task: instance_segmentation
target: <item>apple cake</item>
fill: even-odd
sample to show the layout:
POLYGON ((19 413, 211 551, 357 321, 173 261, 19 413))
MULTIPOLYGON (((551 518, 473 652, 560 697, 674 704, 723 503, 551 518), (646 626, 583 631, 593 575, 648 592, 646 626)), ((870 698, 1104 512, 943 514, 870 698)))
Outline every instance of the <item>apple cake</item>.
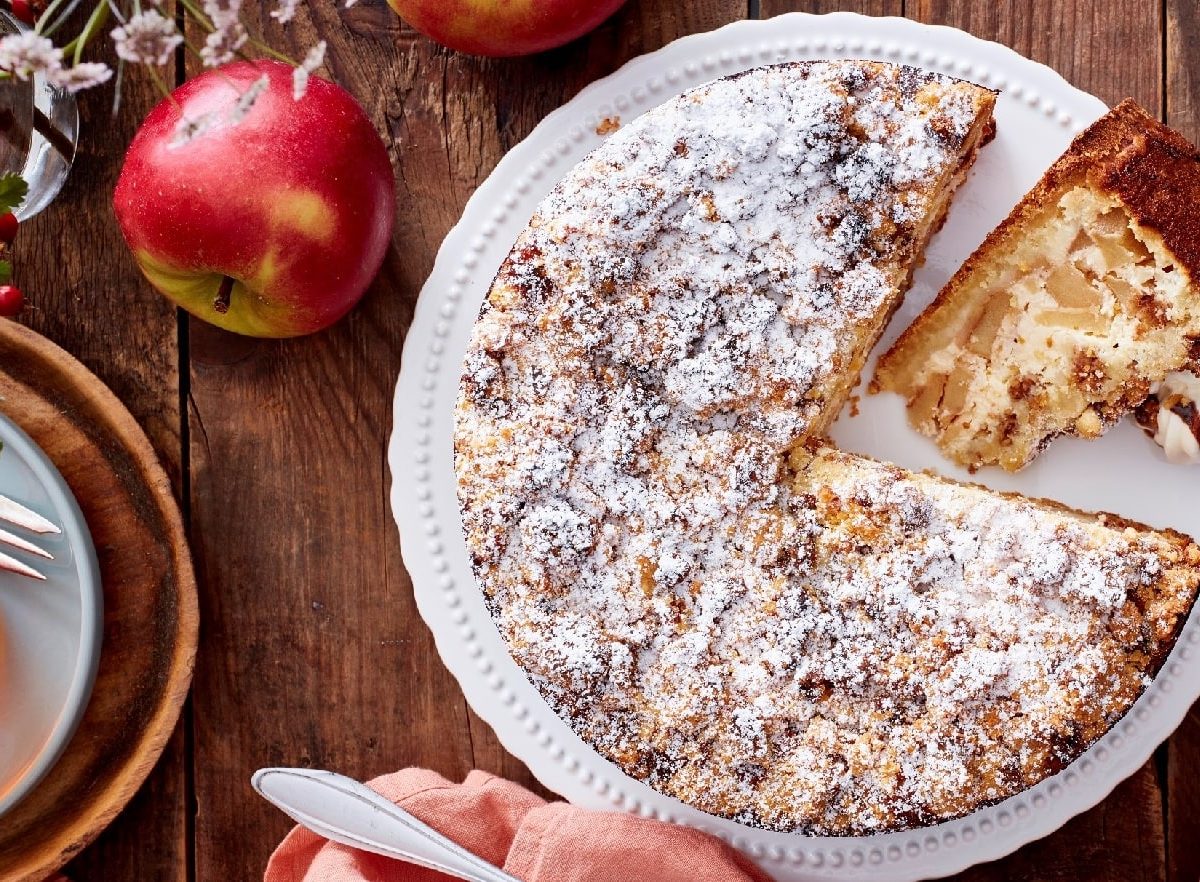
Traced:
POLYGON ((1023 467, 1058 435, 1096 437, 1146 399, 1152 386, 1195 362, 1200 352, 1200 290, 1192 282, 1200 262, 1200 155, 1184 138, 1151 118, 1128 99, 1084 131, 945 286, 935 300, 879 361, 874 387, 905 395, 912 426, 935 439, 945 456, 971 469, 995 463, 1012 472, 1023 467))
POLYGON ((914 473, 831 449, 821 441, 979 148, 992 133, 993 93, 975 85, 905 67, 862 60, 763 67, 689 91, 624 126, 570 172, 543 201, 501 267, 477 318, 460 383, 453 445, 466 545, 489 608, 513 657, 552 707, 583 739, 629 774, 700 809, 764 828, 839 835, 895 830, 955 817, 1028 786, 1068 763, 1128 709, 1170 649, 1200 581, 1200 551, 1184 536, 914 473))

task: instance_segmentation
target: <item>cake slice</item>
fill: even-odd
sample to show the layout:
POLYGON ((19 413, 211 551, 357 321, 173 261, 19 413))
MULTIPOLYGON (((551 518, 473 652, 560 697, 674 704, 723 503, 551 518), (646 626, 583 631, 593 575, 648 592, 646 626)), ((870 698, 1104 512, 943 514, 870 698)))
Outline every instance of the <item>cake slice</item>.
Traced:
POLYGON ((1200 290, 1193 281, 1200 270, 1200 156, 1192 145, 1127 99, 1083 132, 958 271, 932 303, 879 361, 873 388, 897 392, 907 399, 911 424, 935 439, 945 456, 971 469, 995 463, 1010 471, 1021 469, 1054 437, 1066 434, 1095 438, 1145 400, 1155 383, 1195 362, 1200 331, 1200 290))
MULTIPOLYGON (((1016 793, 1063 769, 1122 717, 1162 666, 1191 610, 1200 580, 1200 547, 1178 532, 1155 530, 1112 514, 1080 512, 1057 503, 943 479, 816 444, 792 450, 793 479, 787 511, 800 522, 802 577, 778 581, 762 593, 762 605, 783 620, 770 625, 766 610, 742 609, 727 640, 746 647, 761 638, 786 655, 775 664, 798 688, 826 688, 820 716, 837 722, 833 737, 841 749, 824 754, 810 748, 822 732, 811 724, 803 737, 777 740, 777 754, 799 780, 821 782, 812 790, 775 791, 767 804, 791 812, 797 799, 824 818, 856 817, 858 833, 939 822, 1016 793)), ((776 718, 793 710, 786 690, 771 709, 776 718)), ((776 784, 784 777, 772 768, 764 780, 776 784)))

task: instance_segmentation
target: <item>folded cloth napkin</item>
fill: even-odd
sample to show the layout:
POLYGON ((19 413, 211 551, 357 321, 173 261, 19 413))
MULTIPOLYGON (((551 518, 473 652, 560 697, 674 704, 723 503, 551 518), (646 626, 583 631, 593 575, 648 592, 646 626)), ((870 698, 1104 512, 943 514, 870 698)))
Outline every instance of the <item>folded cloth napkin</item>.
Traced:
MULTIPOLYGON (((748 859, 717 838, 695 830, 627 814, 590 811, 561 802, 548 803, 522 787, 487 773, 473 770, 462 784, 453 784, 436 773, 421 769, 408 769, 370 781, 369 786, 469 850, 527 882, 770 882, 748 859)), ((450 876, 332 843, 298 826, 289 833, 270 858, 263 882, 444 882, 450 876)))

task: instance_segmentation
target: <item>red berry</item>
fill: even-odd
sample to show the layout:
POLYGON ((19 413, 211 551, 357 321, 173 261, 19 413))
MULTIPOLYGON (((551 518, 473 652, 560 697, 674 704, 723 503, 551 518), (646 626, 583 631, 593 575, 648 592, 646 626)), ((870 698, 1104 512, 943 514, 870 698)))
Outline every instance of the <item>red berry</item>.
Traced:
POLYGON ((19 314, 24 306, 24 296, 19 288, 13 285, 0 285, 0 316, 13 317, 19 314))
POLYGON ((10 245, 15 238, 19 225, 18 221, 12 212, 0 215, 0 241, 10 245))
POLYGON ((36 25, 36 17, 30 0, 11 0, 11 9, 13 14, 17 19, 30 26, 36 25))

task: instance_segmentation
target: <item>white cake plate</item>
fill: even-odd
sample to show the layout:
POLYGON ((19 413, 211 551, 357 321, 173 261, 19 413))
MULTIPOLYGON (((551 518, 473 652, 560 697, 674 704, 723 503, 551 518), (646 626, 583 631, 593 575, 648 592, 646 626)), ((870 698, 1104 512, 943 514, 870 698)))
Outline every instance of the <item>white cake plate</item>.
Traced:
MULTIPOLYGON (((953 29, 904 20, 839 13, 826 16, 790 14, 763 21, 745 21, 676 41, 593 84, 549 117, 506 155, 468 203, 460 223, 447 235, 420 299, 406 343, 396 397, 389 459, 393 478, 392 505, 420 610, 435 636, 439 651, 474 709, 545 786, 582 806, 633 812, 710 831, 744 850, 779 880, 912 880, 951 874, 976 863, 998 858, 1048 833, 1095 804, 1142 764, 1179 723, 1200 692, 1200 622, 1194 612, 1160 675, 1124 719, 1070 767, 1022 794, 953 822, 906 832, 856 838, 826 838, 767 832, 699 812, 628 777, 585 744, 552 712, 510 657, 481 599, 462 536, 452 459, 453 413, 460 367, 475 316, 497 269, 538 203, 567 170, 603 140, 596 128, 608 117, 626 122, 689 87, 759 65, 794 60, 865 58, 904 63, 961 77, 1002 91, 996 110, 998 137, 983 152, 882 345, 900 331, 1080 130, 1106 110, 1101 101, 1067 84, 1057 73, 1006 48, 953 29)), ((1182 486, 1197 483, 1200 471, 1167 464, 1135 427, 1123 424, 1097 442, 1062 440, 1017 477, 986 469, 973 477, 999 489, 1051 497, 1082 508, 1109 510, 1200 536, 1200 513, 1182 486)), ((969 477, 940 458, 934 446, 908 428, 898 397, 863 396, 859 417, 843 416, 832 433, 841 446, 913 468, 932 468, 953 477, 969 477)))

